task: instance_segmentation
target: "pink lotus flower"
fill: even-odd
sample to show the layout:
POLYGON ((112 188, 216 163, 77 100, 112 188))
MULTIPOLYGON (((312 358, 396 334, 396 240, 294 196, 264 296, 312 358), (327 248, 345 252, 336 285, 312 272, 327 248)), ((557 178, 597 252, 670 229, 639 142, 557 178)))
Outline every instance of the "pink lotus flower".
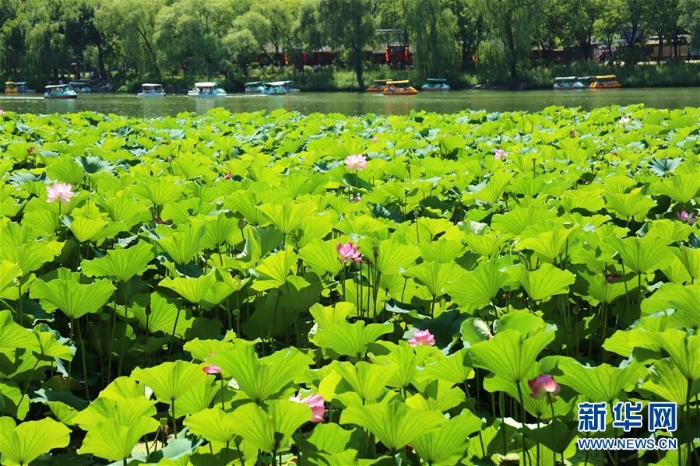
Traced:
POLYGON ((575 130, 571 130, 569 134, 570 134, 570 137, 574 137, 578 134, 575 130))
POLYGON ((698 220, 695 217, 694 213, 683 210, 684 211, 678 212, 676 214, 678 218, 678 219, 690 225, 693 225, 698 220))
POLYGON ((501 149, 496 149, 494 152, 494 158, 498 160, 503 160, 507 157, 508 153, 505 151, 501 149))
POLYGON ((4 115, 5 111, 1 109, 0 110, 0 115, 4 115))
POLYGON ((230 180, 232 178, 232 174, 230 172, 226 174, 224 178, 226 180, 230 180))
POLYGON ((208 374, 217 374, 221 373, 221 369, 220 367, 216 365, 211 364, 206 366, 203 369, 204 372, 208 374))
POLYGON ((372 138, 372 141, 376 143, 377 142, 380 140, 375 136, 372 138))
POLYGON ((289 400, 308 405, 312 410, 312 416, 310 421, 315 423, 322 422, 325 411, 324 398, 320 395, 312 394, 302 400, 301 394, 297 394, 295 397, 291 397, 289 400))
POLYGON ((352 171, 359 171, 367 167, 367 161, 365 157, 360 154, 355 155, 351 155, 347 156, 345 160, 345 164, 348 169, 352 171))
POLYGON ((627 117, 622 117, 617 121, 621 124, 624 125, 630 123, 631 119, 627 117))
POLYGON ((528 385, 531 391, 531 397, 537 399, 547 396, 550 402, 553 402, 555 397, 560 391, 560 386, 555 381, 553 377, 547 374, 541 374, 540 376, 528 381, 528 385))
POLYGON ((408 344, 413 347, 420 346, 435 346, 435 341, 434 337, 429 330, 418 330, 416 329, 414 333, 412 338, 408 340, 408 344))
POLYGON ((47 186, 47 202, 53 202, 59 200, 67 205, 69 203, 71 198, 76 195, 71 191, 72 187, 70 184, 55 183, 51 186, 47 186))
POLYGON ((607 283, 612 283, 619 279, 620 277, 620 275, 616 274, 609 274, 606 279, 607 283))
POLYGON ((362 254, 358 251, 358 246, 351 242, 343 244, 339 243, 337 246, 337 251, 340 256, 340 260, 344 263, 351 261, 358 263, 362 263, 362 254))

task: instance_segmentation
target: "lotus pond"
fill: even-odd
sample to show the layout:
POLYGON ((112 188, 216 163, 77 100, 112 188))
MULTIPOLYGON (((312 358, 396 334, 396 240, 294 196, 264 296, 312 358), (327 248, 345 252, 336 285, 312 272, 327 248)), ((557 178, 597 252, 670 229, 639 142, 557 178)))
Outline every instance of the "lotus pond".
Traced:
POLYGON ((700 403, 700 239, 696 220, 700 190, 700 109, 656 110, 639 105, 582 111, 551 106, 541 112, 341 116, 284 112, 232 114, 222 109, 148 120, 89 112, 61 115, 0 114, 0 451, 2 464, 326 465, 585 464, 699 464, 700 403), (677 428, 648 430, 644 408, 644 426, 616 424, 613 406, 618 402, 677 404, 677 428), (679 448, 666 451, 584 451, 577 448, 578 438, 675 438, 679 448), (598 432, 581 432, 578 404, 602 402, 604 416, 598 432))

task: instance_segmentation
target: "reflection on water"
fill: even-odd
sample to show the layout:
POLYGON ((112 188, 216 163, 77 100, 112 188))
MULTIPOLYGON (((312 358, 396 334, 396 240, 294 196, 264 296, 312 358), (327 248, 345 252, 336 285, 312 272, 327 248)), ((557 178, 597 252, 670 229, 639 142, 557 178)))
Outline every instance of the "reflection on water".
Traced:
POLYGON ((415 96, 396 96, 388 97, 374 93, 300 93, 274 96, 234 94, 219 98, 200 98, 181 95, 171 95, 161 98, 140 98, 134 95, 116 94, 103 94, 83 95, 73 100, 44 100, 41 94, 30 96, 7 96, 0 94, 0 109, 22 113, 66 113, 86 110, 141 117, 174 116, 182 112, 192 112, 203 114, 215 107, 222 107, 234 112, 272 111, 278 109, 298 111, 303 114, 318 113, 340 113, 348 115, 374 114, 409 114, 412 110, 445 113, 454 113, 469 109, 493 112, 516 111, 537 111, 552 105, 581 108, 585 110, 608 105, 626 105, 642 103, 649 107, 666 108, 700 107, 700 92, 697 88, 586 90, 558 91, 464 91, 420 93, 415 96))

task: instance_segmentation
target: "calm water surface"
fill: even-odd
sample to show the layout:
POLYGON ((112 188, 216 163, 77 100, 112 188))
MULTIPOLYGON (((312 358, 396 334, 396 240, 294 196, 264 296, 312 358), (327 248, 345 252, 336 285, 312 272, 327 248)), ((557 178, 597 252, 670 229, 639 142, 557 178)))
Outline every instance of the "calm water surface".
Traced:
POLYGON ((453 113, 468 109, 493 112, 522 111, 535 112, 552 105, 571 107, 580 107, 585 110, 608 105, 625 105, 642 103, 649 107, 666 108, 700 107, 700 88, 643 88, 635 89, 553 91, 478 91, 474 90, 437 93, 424 92, 415 96, 389 97, 372 93, 301 93, 282 96, 269 96, 234 94, 221 98, 200 98, 177 95, 169 95, 163 98, 140 98, 134 95, 118 94, 105 94, 83 95, 74 100, 45 100, 41 95, 27 96, 7 96, 0 94, 0 109, 22 113, 46 114, 75 112, 85 110, 140 117, 174 116, 181 112, 194 112, 202 114, 215 107, 223 107, 232 112, 250 112, 264 110, 286 109, 304 114, 315 113, 339 113, 347 115, 378 114, 408 114, 411 110, 444 113, 453 113))

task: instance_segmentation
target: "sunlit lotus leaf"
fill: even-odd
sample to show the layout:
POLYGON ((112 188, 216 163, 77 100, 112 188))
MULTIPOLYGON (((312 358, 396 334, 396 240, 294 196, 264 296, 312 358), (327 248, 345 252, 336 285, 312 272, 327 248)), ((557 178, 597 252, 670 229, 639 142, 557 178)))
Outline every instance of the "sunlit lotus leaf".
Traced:
POLYGON ((700 189, 700 178, 692 174, 675 174, 669 178, 664 179, 658 182, 654 187, 654 193, 666 195, 674 200, 681 203, 686 203, 697 196, 700 189))
POLYGON ((419 388, 420 392, 406 399, 406 405, 412 408, 430 411, 447 412, 464 403, 466 395, 463 389, 459 387, 454 387, 452 382, 440 379, 436 380, 432 380, 422 376, 419 383, 415 385, 419 388))
MULTIPOLYGON (((308 443, 318 452, 323 452, 332 454, 339 453, 343 453, 350 446, 352 432, 341 428, 338 424, 330 423, 326 424, 320 424, 314 428, 308 439, 308 443)), ((355 454, 357 452, 352 450, 355 454)), ((310 452, 305 454, 312 454, 310 452)))
POLYGON ((262 211, 257 208, 257 201, 253 192, 249 191, 244 191, 242 192, 238 192, 234 195, 227 197, 224 201, 224 207, 232 210, 238 213, 250 224, 258 226, 263 224, 268 221, 262 211))
POLYGON ((302 227, 305 222, 309 221, 309 217, 314 214, 316 207, 313 203, 296 203, 292 201, 287 201, 281 205, 271 204, 263 204, 257 208, 270 220, 273 225, 286 235, 298 228, 302 227))
POLYGON ((681 262, 686 269, 691 278, 694 280, 700 279, 700 249, 692 249, 685 246, 681 246, 677 248, 671 248, 674 254, 681 262))
POLYGON ((297 377, 303 375, 308 369, 311 360, 295 348, 284 349, 263 358, 258 358, 253 347, 247 345, 230 351, 220 351, 209 359, 209 363, 220 366, 225 377, 231 377, 236 380, 241 391, 257 402, 265 401, 281 391, 297 377))
POLYGON ((56 161, 46 168, 46 175, 53 181, 70 184, 74 186, 79 186, 82 184, 85 177, 85 173, 82 167, 73 160, 65 157, 56 161))
POLYGON ((597 305, 601 303, 609 304, 626 293, 625 284, 621 281, 609 282, 605 276, 598 274, 582 274, 582 276, 588 284, 588 288, 587 290, 588 296, 583 297, 593 305, 597 305))
POLYGON ((144 396, 116 399, 100 396, 95 400, 86 408, 79 412, 73 419, 74 424, 79 425, 83 430, 90 431, 99 428, 100 424, 106 421, 111 420, 122 426, 129 426, 142 419, 149 419, 155 422, 153 429, 157 428, 157 421, 150 416, 156 415, 156 409, 153 401, 149 400, 144 396))
POLYGON ((342 270, 345 265, 340 259, 337 249, 338 241, 314 241, 303 247, 299 252, 299 256, 310 269, 320 275, 325 273, 329 273, 334 276, 342 270))
POLYGON ((49 209, 39 209, 27 212, 23 215, 22 226, 30 228, 45 235, 54 234, 59 227, 60 224, 58 215, 49 209))
POLYGON ((646 346, 652 350, 656 346, 666 351, 675 365, 686 379, 690 381, 695 381, 700 380, 700 336, 696 335, 688 335, 685 331, 674 329, 667 329, 663 332, 659 332, 655 333, 655 339, 654 343, 646 346))
POLYGON ((78 452, 80 454, 89 454, 112 461, 120 461, 130 457, 135 445, 145 435, 155 431, 160 425, 155 419, 148 417, 140 417, 127 426, 121 424, 115 420, 107 419, 100 422, 88 431, 78 452))
POLYGON ((376 403, 363 406, 350 406, 341 413, 340 424, 354 424, 366 428, 384 445, 388 448, 396 450, 412 442, 417 438, 430 432, 446 423, 447 419, 440 413, 433 411, 427 411, 408 408, 402 403, 394 401, 389 403, 376 403))
POLYGON ((393 325, 389 324, 366 324, 362 320, 351 324, 344 321, 331 326, 319 329, 313 340, 316 345, 322 348, 326 348, 331 349, 341 355, 357 357, 362 357, 365 353, 369 344, 375 341, 381 336, 393 332, 393 325))
POLYGON ((416 351, 405 342, 399 345, 388 342, 378 342, 387 349, 389 353, 385 355, 373 356, 372 361, 380 366, 391 365, 396 369, 393 373, 392 378, 388 381, 387 385, 391 387, 400 388, 405 388, 409 386, 415 377, 419 369, 419 365, 425 357, 417 355, 416 351))
POLYGON ((25 419, 29 411, 30 405, 30 399, 24 392, 22 388, 13 382, 0 382, 0 413, 21 420, 25 419))
POLYGON ((518 235, 524 231, 528 226, 536 224, 543 221, 556 219, 557 215, 556 211, 534 206, 528 207, 515 207, 505 214, 497 214, 493 216, 491 228, 496 231, 518 235))
POLYGON ((0 437, 0 451, 2 455, 3 463, 9 466, 16 466, 27 465, 43 454, 50 452, 53 448, 62 448, 68 445, 70 438, 70 430, 64 425, 52 419, 47 418, 36 421, 27 421, 17 426, 11 417, 0 417, 0 429, 3 433, 0 437))
POLYGON ((143 180, 143 182, 136 185, 132 188, 134 194, 139 198, 147 200, 152 204, 162 206, 177 200, 181 195, 183 191, 183 187, 167 177, 162 178, 151 178, 143 180))
POLYGON ((346 318, 352 315, 356 314, 356 308, 352 303, 344 302, 335 303, 335 306, 322 306, 318 303, 313 305, 309 310, 319 328, 326 328, 341 322, 345 322, 346 318))
POLYGON ((148 267, 148 263, 155 257, 152 245, 142 241, 134 246, 127 249, 112 249, 108 250, 106 256, 92 260, 83 260, 81 263, 82 270, 85 275, 91 277, 109 277, 120 282, 125 282, 134 276, 142 274, 148 267))
POLYGON ((561 205, 568 211, 572 211, 576 209, 584 210, 592 213, 596 213, 602 210, 606 206, 602 197, 604 190, 601 189, 595 190, 585 190, 567 191, 561 195, 561 205))
POLYGON ((103 201, 103 206, 111 219, 116 222, 123 222, 129 228, 138 223, 147 221, 151 216, 146 206, 142 203, 131 198, 130 197, 109 197, 103 201))
POLYGON ((417 245, 420 251, 420 257, 427 262, 433 261, 443 263, 450 263, 463 254, 466 249, 460 241, 446 240, 445 237, 441 237, 441 238, 430 243, 421 243, 417 245))
POLYGON ((614 238, 612 243, 616 246, 625 266, 635 273, 646 273, 662 267, 669 262, 673 256, 670 250, 660 240, 646 237, 643 238, 632 237, 623 239, 614 238))
MULTIPOLYGON (((548 397, 535 398, 531 396, 531 391, 528 384, 528 378, 524 378, 520 383, 520 389, 523 395, 523 408, 534 417, 539 417, 543 419, 551 419, 552 415, 550 402, 548 397)), ((520 404, 520 396, 517 385, 498 376, 489 376, 484 379, 483 386, 488 393, 502 392, 507 394, 520 404)), ((573 397, 570 401, 566 401, 561 397, 556 397, 553 403, 555 417, 568 415, 572 412, 577 398, 573 397)), ((534 378, 539 374, 540 368, 536 364, 532 369, 530 377, 534 378)), ((560 380, 557 375, 556 380, 560 380)))
POLYGON ((665 243, 669 245, 675 243, 687 240, 693 230, 692 226, 675 220, 665 219, 661 219, 651 222, 648 232, 646 236, 650 238, 657 238, 665 243))
POLYGON ((5 260, 0 260, 0 292, 1 292, 14 282, 14 279, 18 278, 22 275, 22 271, 19 266, 15 263, 5 260))
POLYGON ((511 382, 518 383, 530 374, 535 364, 538 354, 550 343, 554 340, 555 332, 551 330, 542 331, 528 337, 516 330, 506 329, 496 334, 493 339, 474 344, 469 349, 474 367, 483 368, 511 382))
POLYGON ((686 399, 700 392, 700 382, 697 381, 691 385, 691 393, 688 395, 688 387, 687 380, 678 368, 670 359, 667 358, 656 361, 650 369, 649 377, 641 387, 643 389, 655 394, 663 400, 673 402, 683 407, 686 403, 686 399))
POLYGON ((199 252, 201 239, 205 233, 205 228, 201 226, 190 225, 181 231, 173 232, 170 236, 162 237, 157 241, 159 245, 177 264, 184 265, 188 263, 194 259, 195 255, 199 252))
POLYGON ((344 362, 334 365, 334 370, 340 375, 342 379, 336 388, 335 397, 345 401, 346 406, 348 403, 341 394, 348 392, 357 397, 365 402, 372 402, 378 400, 385 391, 388 384, 391 379, 398 370, 398 366, 386 364, 381 365, 368 363, 364 361, 360 361, 354 365, 348 362, 344 362))
POLYGON ((499 253, 503 245, 506 241, 506 238, 498 235, 490 234, 485 234, 481 235, 470 233, 465 236, 464 240, 470 250, 478 255, 490 258, 499 253))
POLYGON ((212 408, 204 409, 194 413, 183 422, 189 429, 192 434, 205 438, 208 442, 216 442, 225 444, 231 442, 240 430, 235 427, 236 416, 229 413, 225 413, 218 404, 212 408))
POLYGON ((255 270, 256 278, 252 283, 251 287, 257 291, 263 291, 282 286, 287 282, 287 278, 296 265, 297 257, 290 247, 282 251, 278 251, 262 260, 255 270))
POLYGON ((415 438, 411 443, 414 450, 425 463, 437 465, 458 464, 464 457, 468 448, 468 443, 464 440, 482 428, 483 421, 466 409, 459 415, 452 418, 438 430, 415 438))
POLYGON ((554 227, 538 234, 535 236, 520 240, 517 244, 518 249, 525 249, 534 251, 541 259, 549 263, 556 262, 566 251, 569 246, 569 237, 574 230, 561 227, 554 227))
POLYGON ((617 214, 619 218, 627 220, 632 218, 638 221, 642 220, 652 208, 656 207, 656 202, 651 198, 642 194, 638 191, 634 191, 630 193, 607 194, 605 197, 606 201, 606 208, 613 213, 617 214))
POLYGON ((210 376, 205 383, 198 383, 194 385, 192 389, 184 393, 177 401, 175 408, 175 417, 178 418, 184 415, 196 413, 209 407, 220 390, 221 386, 220 381, 210 376))
POLYGON ((402 275, 415 278, 420 283, 426 286, 431 295, 435 298, 441 296, 446 292, 445 288, 450 280, 454 277, 457 266, 453 263, 442 263, 434 262, 423 262, 415 266, 409 267, 402 275))
POLYGON ((109 280, 103 279, 95 280, 89 283, 81 283, 81 273, 72 272, 68 269, 61 268, 56 271, 56 278, 46 281, 39 279, 34 282, 30 289, 30 298, 39 299, 44 310, 51 312, 58 309, 71 319, 77 319, 85 314, 99 312, 111 297, 115 288, 109 280))
POLYGON ((150 294, 150 307, 142 305, 137 302, 130 307, 130 312, 137 320, 140 326, 145 329, 150 333, 162 332, 165 334, 173 334, 179 338, 183 338, 186 331, 192 327, 193 323, 193 319, 189 312, 184 309, 178 310, 177 304, 170 302, 156 291, 150 294))
POLYGON ((594 367, 587 367, 569 357, 562 357, 558 363, 558 367, 562 370, 563 374, 556 377, 557 382, 572 388, 592 402, 610 402, 619 397, 622 391, 630 391, 636 386, 637 382, 647 374, 647 369, 639 363, 633 362, 623 367, 615 367, 605 364, 594 367))
POLYGON ((53 260, 55 256, 59 254, 63 246, 63 243, 45 240, 41 241, 34 241, 29 239, 17 241, 19 238, 13 236, 13 229, 7 229, 0 232, 0 257, 4 260, 17 264, 21 270, 23 275, 37 270, 48 262, 53 260))
POLYGON ((499 270, 499 267, 495 261, 491 261, 478 266, 471 272, 465 272, 455 273, 453 280, 444 287, 454 302, 468 309, 476 307, 484 306, 490 303, 497 294, 507 279, 507 275, 499 270))
POLYGON ((205 296, 209 290, 216 282, 216 274, 211 270, 208 274, 197 277, 177 277, 173 278, 167 277, 159 282, 159 286, 171 289, 193 304, 197 304, 204 300, 205 296))
POLYGON ((438 379, 447 381, 453 384, 461 384, 474 377, 474 371, 471 366, 472 364, 470 359, 468 350, 464 348, 446 357, 440 353, 436 361, 426 364, 422 373, 425 377, 438 379))
POLYGON ((669 263, 664 267, 660 269, 661 273, 667 278, 670 283, 674 283, 681 284, 690 282, 692 279, 685 266, 678 257, 673 257, 669 263))
POLYGON ((200 367, 180 360, 173 362, 164 362, 157 366, 150 367, 145 369, 138 367, 132 372, 132 377, 136 380, 145 384, 152 389, 159 401, 168 404, 175 402, 183 396, 197 384, 207 384, 207 377, 200 367))
POLYGON ((515 267, 511 270, 527 293, 532 300, 539 301, 548 299, 555 295, 568 293, 568 286, 574 283, 576 277, 570 271, 559 269, 545 262, 539 269, 532 271, 526 270, 523 266, 515 267))

